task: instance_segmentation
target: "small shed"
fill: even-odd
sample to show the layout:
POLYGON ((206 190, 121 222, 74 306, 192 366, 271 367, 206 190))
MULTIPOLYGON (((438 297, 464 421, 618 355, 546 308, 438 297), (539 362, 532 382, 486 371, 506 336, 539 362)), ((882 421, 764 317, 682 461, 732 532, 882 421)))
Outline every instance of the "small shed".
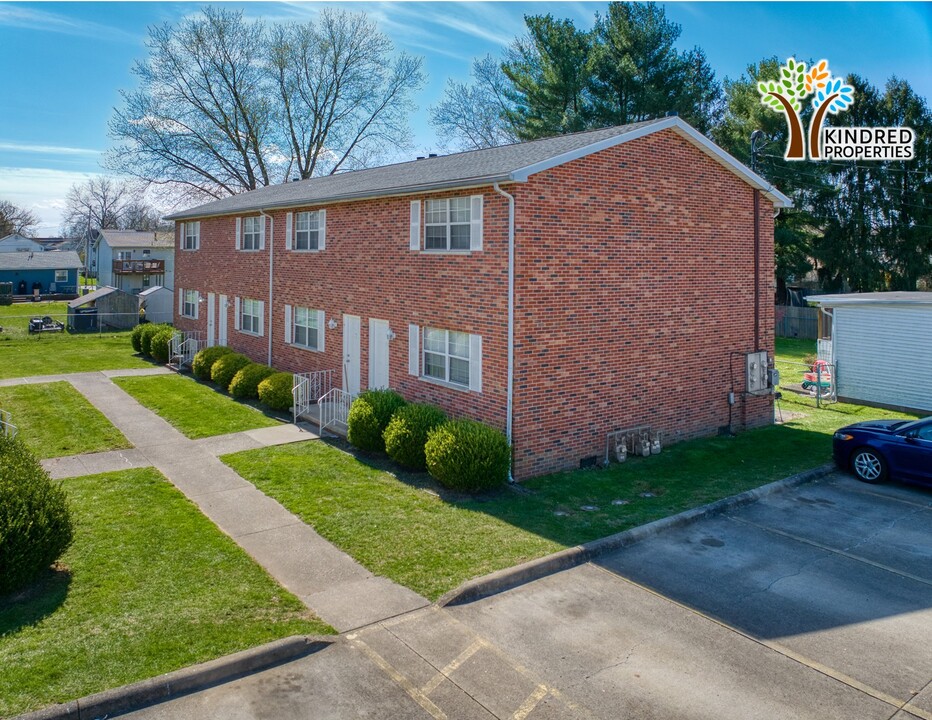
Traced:
POLYGON ((160 286, 155 286, 139 293, 137 297, 140 308, 145 308, 145 316, 148 321, 155 323, 173 323, 173 311, 174 293, 171 289, 160 286))
POLYGON ((72 331, 106 329, 132 329, 138 322, 138 302, 135 296, 112 287, 104 287, 68 302, 68 327, 72 331))
POLYGON ((877 292, 810 296, 808 300, 817 304, 821 310, 819 356, 835 365, 835 381, 839 398, 876 406, 932 413, 932 292, 877 292))

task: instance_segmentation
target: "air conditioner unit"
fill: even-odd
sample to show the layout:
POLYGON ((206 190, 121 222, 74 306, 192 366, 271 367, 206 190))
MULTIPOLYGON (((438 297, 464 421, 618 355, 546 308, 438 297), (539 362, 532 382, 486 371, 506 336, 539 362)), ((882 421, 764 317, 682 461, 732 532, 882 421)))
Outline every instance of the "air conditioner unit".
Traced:
POLYGON ((766 351, 746 353, 746 391, 751 394, 759 395, 768 394, 769 390, 768 355, 766 351))

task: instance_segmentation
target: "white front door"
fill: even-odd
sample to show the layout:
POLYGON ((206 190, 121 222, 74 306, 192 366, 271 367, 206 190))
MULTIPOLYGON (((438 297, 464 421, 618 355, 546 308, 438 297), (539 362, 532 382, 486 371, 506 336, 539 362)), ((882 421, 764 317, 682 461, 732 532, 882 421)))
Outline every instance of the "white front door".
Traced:
POLYGON ((353 395, 360 393, 361 351, 360 333, 361 329, 361 321, 358 316, 348 315, 343 315, 343 378, 344 390, 353 395))
POLYGON ((369 319, 369 370, 368 385, 369 389, 384 388, 389 388, 389 337, 390 327, 388 321, 375 319, 369 319))
POLYGON ((216 298, 215 293, 208 292, 207 297, 207 301, 208 305, 207 310, 207 346, 210 347, 214 346, 215 342, 216 320, 216 298))
POLYGON ((228 300, 226 295, 221 294, 219 297, 219 321, 218 344, 222 346, 227 346, 228 309, 228 300))

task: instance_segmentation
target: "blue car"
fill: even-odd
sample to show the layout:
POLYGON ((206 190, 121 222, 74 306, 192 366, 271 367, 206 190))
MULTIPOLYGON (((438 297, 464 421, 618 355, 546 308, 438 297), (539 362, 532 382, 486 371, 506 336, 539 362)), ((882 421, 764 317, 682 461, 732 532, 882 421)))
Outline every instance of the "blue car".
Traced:
POLYGON ((881 483, 889 478, 909 482, 932 485, 932 417, 914 421, 886 420, 862 422, 842 428, 835 433, 833 439, 833 453, 836 464, 843 470, 850 470, 860 480, 870 483, 881 483))

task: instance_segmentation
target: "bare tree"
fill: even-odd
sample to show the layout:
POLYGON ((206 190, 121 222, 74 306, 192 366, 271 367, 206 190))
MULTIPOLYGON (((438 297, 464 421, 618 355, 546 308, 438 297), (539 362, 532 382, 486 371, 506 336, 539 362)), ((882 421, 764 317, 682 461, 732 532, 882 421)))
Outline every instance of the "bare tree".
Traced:
POLYGON ((245 22, 241 13, 209 7, 198 17, 150 29, 148 58, 133 68, 140 81, 139 90, 122 93, 123 103, 110 122, 110 134, 119 144, 108 154, 107 167, 174 191, 175 196, 221 197, 286 180, 293 174, 303 178, 369 165, 410 140, 407 124, 412 92, 422 85, 421 59, 394 53, 392 44, 365 15, 324 9, 316 21, 298 25, 273 25, 245 22))
POLYGON ((19 207, 7 200, 0 200, 0 239, 14 233, 27 236, 34 232, 38 225, 39 221, 36 215, 30 211, 19 207))
POLYGON ((273 27, 269 68, 277 90, 278 124, 284 135, 282 147, 288 147, 296 174, 303 178, 335 172, 345 166, 350 168, 364 166, 377 157, 384 157, 387 149, 410 144, 407 116, 411 108, 410 94, 423 84, 422 60, 403 53, 393 56, 393 44, 365 15, 324 8, 316 22, 273 27))
POLYGON ((517 142, 518 138, 514 127, 509 119, 513 106, 505 94, 510 85, 498 61, 489 55, 474 60, 471 72, 472 84, 458 83, 449 79, 443 99, 435 106, 430 109, 430 122, 440 137, 451 139, 453 145, 463 150, 479 149, 517 142))
POLYGON ((122 228, 125 211, 135 199, 128 183, 107 177, 93 177, 82 183, 72 185, 66 196, 66 206, 63 212, 62 229, 63 234, 69 237, 83 237, 91 230, 107 228, 122 228))
POLYGON ((149 29, 148 59, 137 62, 133 70, 141 85, 135 92, 122 91, 123 107, 116 109, 110 124, 110 133, 119 143, 106 158, 107 168, 158 184, 169 184, 194 196, 220 197, 270 184, 273 170, 269 158, 273 132, 271 104, 263 61, 267 49, 266 32, 262 24, 245 22, 241 13, 207 6, 200 17, 185 19, 176 27, 167 24, 149 29))

